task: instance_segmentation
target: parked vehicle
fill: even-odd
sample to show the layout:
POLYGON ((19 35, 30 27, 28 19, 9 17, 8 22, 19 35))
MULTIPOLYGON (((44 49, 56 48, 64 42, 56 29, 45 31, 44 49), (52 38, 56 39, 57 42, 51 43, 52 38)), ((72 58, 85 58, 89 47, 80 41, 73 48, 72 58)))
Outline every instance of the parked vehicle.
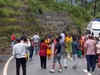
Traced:
POLYGON ((94 34, 95 37, 98 37, 100 33, 100 18, 96 19, 95 19, 90 22, 87 27, 87 31, 92 32, 90 33, 94 34))

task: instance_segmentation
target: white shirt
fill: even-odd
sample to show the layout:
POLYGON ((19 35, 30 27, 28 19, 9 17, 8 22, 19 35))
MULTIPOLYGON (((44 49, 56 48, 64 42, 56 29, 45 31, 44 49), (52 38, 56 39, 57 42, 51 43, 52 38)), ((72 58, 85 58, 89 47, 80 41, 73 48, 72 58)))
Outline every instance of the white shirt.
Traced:
POLYGON ((40 39, 41 38, 37 35, 34 35, 32 38, 35 43, 38 43, 40 39))
POLYGON ((22 40, 21 42, 14 45, 13 48, 13 56, 16 58, 25 58, 27 53, 27 47, 31 46, 30 45, 30 44, 29 40, 28 43, 24 43, 22 40))
POLYGON ((65 38, 65 34, 63 33, 60 34, 61 38, 60 42, 64 42, 65 38))

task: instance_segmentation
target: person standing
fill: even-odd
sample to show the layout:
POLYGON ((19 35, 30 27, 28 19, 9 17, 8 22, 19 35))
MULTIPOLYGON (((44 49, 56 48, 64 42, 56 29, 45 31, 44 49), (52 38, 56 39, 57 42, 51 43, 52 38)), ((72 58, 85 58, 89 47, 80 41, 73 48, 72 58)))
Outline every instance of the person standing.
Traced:
POLYGON ((40 46, 40 50, 39 53, 41 65, 41 69, 46 69, 46 66, 47 56, 46 52, 47 54, 47 49, 48 47, 44 40, 41 40, 40 46))
POLYGON ((65 37, 66 37, 64 32, 60 34, 60 40, 61 48, 61 52, 63 59, 63 64, 64 68, 68 69, 67 68, 67 54, 66 50, 65 37))
POLYGON ((77 68, 78 60, 77 61, 78 57, 78 53, 77 55, 79 48, 79 44, 77 40, 77 37, 73 37, 72 48, 72 58, 74 63, 72 67, 74 69, 76 69, 77 68))
POLYGON ((82 38, 82 35, 79 41, 80 43, 80 49, 82 53, 83 58, 84 56, 84 50, 85 52, 84 48, 85 38, 82 38))
POLYGON ((27 47, 31 46, 30 45, 30 41, 28 39, 28 42, 26 38, 21 38, 19 43, 15 44, 13 48, 13 55, 16 60, 16 75, 20 75, 20 66, 22 66, 23 74, 24 75, 26 75, 26 67, 27 53, 27 47))
POLYGON ((53 61, 52 70, 51 68, 50 72, 55 72, 56 62, 58 62, 59 66, 59 70, 57 71, 62 72, 62 66, 61 61, 61 57, 62 53, 61 55, 61 49, 60 38, 58 38, 57 37, 56 42, 54 53, 53 61))
POLYGON ((34 49, 34 44, 32 40, 30 39, 31 46, 27 49, 29 49, 29 54, 30 62, 32 60, 34 49))
POLYGON ((87 39, 84 46, 86 49, 86 53, 87 67, 88 75, 92 75, 91 74, 90 72, 94 72, 95 71, 96 63, 96 40, 94 40, 93 36, 89 35, 88 37, 88 41, 87 39))
POLYGON ((12 49, 15 43, 16 39, 16 37, 14 33, 13 33, 11 36, 11 45, 12 49))
POLYGON ((65 39, 66 45, 66 51, 68 54, 67 53, 68 57, 69 58, 71 59, 72 53, 72 40, 73 42, 72 37, 70 34, 68 34, 65 39))
POLYGON ((36 34, 32 37, 34 45, 34 50, 35 54, 38 54, 39 46, 40 41, 40 37, 39 37, 38 33, 34 33, 36 34))

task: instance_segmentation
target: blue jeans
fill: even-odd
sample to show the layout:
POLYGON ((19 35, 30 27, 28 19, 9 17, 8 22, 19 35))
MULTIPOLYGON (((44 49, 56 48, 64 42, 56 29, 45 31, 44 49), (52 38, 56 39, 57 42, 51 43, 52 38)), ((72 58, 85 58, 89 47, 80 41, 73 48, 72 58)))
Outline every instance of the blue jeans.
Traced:
POLYGON ((38 44, 34 44, 34 54, 38 54, 39 48, 39 44, 37 43, 38 44))
POLYGON ((32 58, 34 49, 35 48, 31 47, 29 49, 30 55, 31 60, 32 58))
POLYGON ((96 55, 86 55, 87 64, 87 68, 88 72, 92 72, 90 71, 94 72, 96 65, 96 55))

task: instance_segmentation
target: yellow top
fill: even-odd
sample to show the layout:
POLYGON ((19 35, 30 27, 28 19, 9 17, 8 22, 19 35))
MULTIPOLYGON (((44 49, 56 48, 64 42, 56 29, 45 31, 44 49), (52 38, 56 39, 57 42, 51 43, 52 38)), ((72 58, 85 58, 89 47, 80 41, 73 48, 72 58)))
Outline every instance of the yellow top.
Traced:
POLYGON ((72 37, 68 37, 68 35, 65 39, 66 42, 72 42, 72 37))

